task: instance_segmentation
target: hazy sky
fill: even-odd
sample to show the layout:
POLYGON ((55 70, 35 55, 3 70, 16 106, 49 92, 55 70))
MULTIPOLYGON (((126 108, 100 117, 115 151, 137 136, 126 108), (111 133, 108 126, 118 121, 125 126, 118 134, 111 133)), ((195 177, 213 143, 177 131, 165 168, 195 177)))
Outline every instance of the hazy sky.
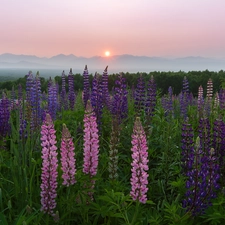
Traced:
POLYGON ((61 53, 66 55, 71 54, 88 57, 99 55, 103 57, 106 50, 110 51, 112 55, 127 54, 151 56, 169 56, 173 57, 186 56, 225 57, 225 0, 63 0, 0 0, 1 5, 0 12, 1 29, 0 40, 0 54, 4 53, 25 54, 50 57, 61 53))

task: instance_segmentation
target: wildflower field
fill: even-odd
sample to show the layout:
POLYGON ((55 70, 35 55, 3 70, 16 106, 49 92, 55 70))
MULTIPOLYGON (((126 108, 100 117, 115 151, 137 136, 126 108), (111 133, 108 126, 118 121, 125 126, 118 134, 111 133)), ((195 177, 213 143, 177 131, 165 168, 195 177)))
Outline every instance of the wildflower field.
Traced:
POLYGON ((86 66, 83 73, 83 90, 75 91, 74 86, 76 82, 71 69, 68 75, 62 74, 62 86, 53 79, 48 80, 47 94, 41 91, 40 77, 29 72, 26 77, 26 90, 19 85, 18 90, 2 91, 0 103, 0 225, 50 225, 57 224, 114 225, 125 224, 129 225, 166 224, 194 224, 225 224, 225 89, 213 90, 213 79, 208 79, 206 91, 199 83, 198 96, 194 96, 189 89, 188 77, 183 77, 183 84, 179 95, 173 95, 173 86, 168 86, 168 94, 162 94, 158 88, 153 76, 146 82, 141 74, 133 88, 128 88, 122 73, 118 74, 113 89, 109 91, 107 66, 102 75, 96 74, 91 80, 86 66))

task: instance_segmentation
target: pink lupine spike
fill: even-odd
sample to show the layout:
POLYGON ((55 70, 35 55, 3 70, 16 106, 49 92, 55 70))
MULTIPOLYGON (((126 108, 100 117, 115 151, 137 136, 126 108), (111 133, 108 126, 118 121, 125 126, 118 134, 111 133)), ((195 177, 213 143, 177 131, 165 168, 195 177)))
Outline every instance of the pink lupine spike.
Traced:
POLYGON ((148 166, 148 149, 147 145, 146 136, 139 117, 137 117, 135 122, 134 125, 132 137, 132 142, 131 140, 132 146, 131 150, 132 152, 132 158, 133 160, 131 164, 132 168, 131 170, 132 174, 132 176, 130 180, 131 182, 131 186, 132 186, 130 194, 133 200, 136 200, 142 203, 146 203, 147 199, 147 195, 148 187, 147 189, 148 181, 148 173, 147 173, 149 169, 148 166))
POLYGON ((65 124, 63 124, 60 152, 61 152, 61 167, 63 172, 62 176, 63 180, 63 185, 68 186, 72 185, 76 182, 75 179, 76 168, 75 167, 75 154, 74 149, 75 149, 74 145, 73 140, 69 131, 65 124))
POLYGON ((42 204, 41 211, 42 211, 49 214, 53 216, 55 215, 53 211, 55 209, 56 205, 56 199, 55 201, 57 194, 56 190, 57 188, 57 178, 58 174, 57 169, 58 165, 57 154, 56 139, 54 125, 51 117, 50 114, 46 114, 46 118, 43 122, 41 129, 42 161, 41 187, 41 206, 42 204))
POLYGON ((90 101, 88 101, 87 104, 85 113, 84 118, 84 151, 83 156, 84 154, 83 173, 88 174, 92 177, 96 175, 97 173, 98 160, 99 148, 99 138, 97 125, 96 118, 92 109, 90 101))

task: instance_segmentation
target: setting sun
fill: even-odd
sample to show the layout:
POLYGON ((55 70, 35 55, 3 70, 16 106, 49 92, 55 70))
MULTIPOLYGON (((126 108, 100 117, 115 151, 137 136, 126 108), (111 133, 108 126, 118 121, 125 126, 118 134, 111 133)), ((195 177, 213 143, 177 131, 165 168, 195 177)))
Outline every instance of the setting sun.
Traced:
POLYGON ((110 52, 108 51, 106 51, 105 54, 106 57, 110 56, 110 52))

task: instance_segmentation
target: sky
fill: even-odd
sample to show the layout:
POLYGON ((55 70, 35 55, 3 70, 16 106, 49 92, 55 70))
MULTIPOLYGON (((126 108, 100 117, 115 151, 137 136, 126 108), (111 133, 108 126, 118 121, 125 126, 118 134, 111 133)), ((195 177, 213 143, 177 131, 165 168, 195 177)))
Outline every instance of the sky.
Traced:
POLYGON ((0 54, 7 53, 31 55, 35 55, 41 57, 51 57, 58 54, 63 54, 67 55, 72 54, 85 57, 104 56, 105 52, 109 51, 111 55, 117 55, 128 54, 140 56, 169 57, 176 57, 197 56, 219 58, 225 58, 225 0, 63 0, 0 0, 1 5, 0 12, 1 29, 0 40, 0 54))

